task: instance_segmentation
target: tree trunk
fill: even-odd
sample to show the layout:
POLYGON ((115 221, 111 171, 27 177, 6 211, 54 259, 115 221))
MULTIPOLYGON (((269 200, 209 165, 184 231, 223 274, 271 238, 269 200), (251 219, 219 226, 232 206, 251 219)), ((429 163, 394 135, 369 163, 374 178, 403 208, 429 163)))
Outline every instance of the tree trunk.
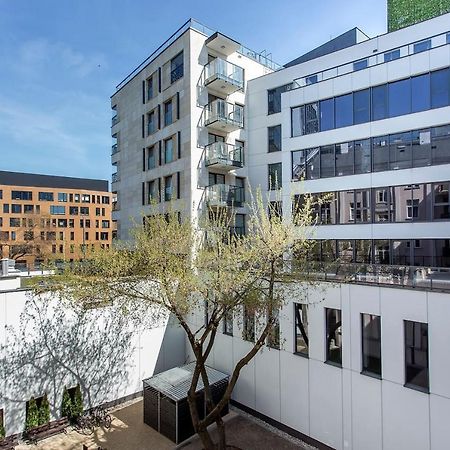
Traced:
POLYGON ((216 420, 217 429, 219 437, 219 441, 217 446, 218 450, 226 450, 226 439, 225 426, 221 416, 219 416, 216 420))

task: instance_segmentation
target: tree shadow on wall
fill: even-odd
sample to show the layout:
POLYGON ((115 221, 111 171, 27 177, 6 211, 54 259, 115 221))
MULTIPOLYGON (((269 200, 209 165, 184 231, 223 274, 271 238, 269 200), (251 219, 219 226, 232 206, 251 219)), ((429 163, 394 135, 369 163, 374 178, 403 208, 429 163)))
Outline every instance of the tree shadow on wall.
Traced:
POLYGON ((134 354, 139 345, 139 324, 112 306, 103 307, 86 310, 81 306, 66 301, 51 299, 45 296, 33 296, 29 295, 20 318, 20 326, 6 328, 6 345, 0 347, 0 368, 3 381, 3 387, 0 392, 0 400, 7 408, 11 423, 24 424, 25 414, 25 402, 32 396, 37 397, 47 392, 51 408, 52 418, 59 417, 64 386, 71 387, 79 384, 83 394, 85 408, 111 401, 120 397, 128 386, 131 371, 135 364, 134 354))

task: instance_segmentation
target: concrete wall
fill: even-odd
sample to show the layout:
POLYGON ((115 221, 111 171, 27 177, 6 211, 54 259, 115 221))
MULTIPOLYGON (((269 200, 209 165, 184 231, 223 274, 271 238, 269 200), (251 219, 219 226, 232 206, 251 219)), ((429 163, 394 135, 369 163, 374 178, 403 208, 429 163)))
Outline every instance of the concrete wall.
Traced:
POLYGON ((185 362, 184 333, 180 328, 168 322, 167 318, 151 325, 128 320, 113 306, 83 311, 69 307, 55 298, 39 299, 30 295, 30 291, 20 290, 0 291, 0 409, 4 410, 5 427, 7 435, 24 431, 26 403, 32 396, 37 397, 47 393, 50 403, 52 420, 60 417, 62 394, 65 386, 69 388, 81 384, 85 407, 106 403, 142 391, 142 379, 185 362))

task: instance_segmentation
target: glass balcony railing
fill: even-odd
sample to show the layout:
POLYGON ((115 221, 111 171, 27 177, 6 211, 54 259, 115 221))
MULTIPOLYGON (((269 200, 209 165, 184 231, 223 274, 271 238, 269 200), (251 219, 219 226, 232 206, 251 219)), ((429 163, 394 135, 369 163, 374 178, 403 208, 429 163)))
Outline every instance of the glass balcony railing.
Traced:
POLYGON ((116 154, 119 150, 117 142, 116 144, 113 144, 111 150, 112 148, 111 153, 112 155, 116 154))
POLYGON ((215 142, 205 146, 205 162, 206 166, 217 165, 226 168, 230 170, 243 167, 244 163, 243 147, 225 143, 226 142, 215 142))
POLYGON ((205 66, 204 75, 204 86, 210 86, 218 91, 222 91, 229 94, 238 90, 243 90, 244 86, 244 69, 220 58, 216 58, 205 66))
POLYGON ((119 118, 117 114, 113 116, 112 119, 112 126, 116 125, 119 121, 119 118))
POLYGON ((113 173, 112 176, 112 182, 115 183, 113 182, 118 182, 120 179, 120 177, 118 173, 116 172, 117 173, 113 173))
POLYGON ((226 131, 230 131, 243 128, 244 122, 244 111, 243 106, 233 104, 221 99, 216 99, 204 107, 204 125, 213 128, 217 128, 226 131))
POLYGON ((224 184, 215 184, 217 185, 206 186, 206 200, 209 206, 231 206, 238 207, 242 206, 245 200, 244 193, 244 188, 242 187, 224 184))

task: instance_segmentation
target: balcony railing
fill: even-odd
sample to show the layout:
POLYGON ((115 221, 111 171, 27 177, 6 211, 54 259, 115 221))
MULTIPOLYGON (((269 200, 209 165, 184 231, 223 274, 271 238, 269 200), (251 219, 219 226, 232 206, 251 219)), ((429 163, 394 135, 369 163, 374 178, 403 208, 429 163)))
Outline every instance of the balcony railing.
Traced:
POLYGON ((230 94, 238 90, 243 90, 244 86, 244 69, 223 59, 217 58, 205 66, 204 73, 204 85, 223 93, 230 94))
POLYGON ((225 131, 232 131, 243 127, 244 123, 244 111, 242 106, 230 103, 221 99, 216 99, 204 107, 204 125, 208 127, 225 131))
POLYGON ((223 142, 215 142, 205 146, 205 162, 206 166, 214 165, 218 167, 221 167, 227 170, 232 170, 236 168, 242 168, 244 164, 244 156, 243 147, 225 143, 223 142))
POLYGON ((120 177, 118 173, 116 172, 117 173, 113 173, 112 176, 112 182, 115 183, 113 182, 118 182, 120 179, 120 177))
POLYGON ((242 206, 245 200, 244 193, 244 188, 242 187, 224 184, 215 184, 217 185, 206 186, 206 201, 209 206, 231 206, 238 207, 242 206))
POLYGON ((113 144, 111 148, 111 154, 113 155, 117 153, 119 150, 117 142, 116 144, 113 144))
POLYGON ((119 121, 119 118, 117 114, 116 115, 112 117, 112 126, 116 125, 119 121))

